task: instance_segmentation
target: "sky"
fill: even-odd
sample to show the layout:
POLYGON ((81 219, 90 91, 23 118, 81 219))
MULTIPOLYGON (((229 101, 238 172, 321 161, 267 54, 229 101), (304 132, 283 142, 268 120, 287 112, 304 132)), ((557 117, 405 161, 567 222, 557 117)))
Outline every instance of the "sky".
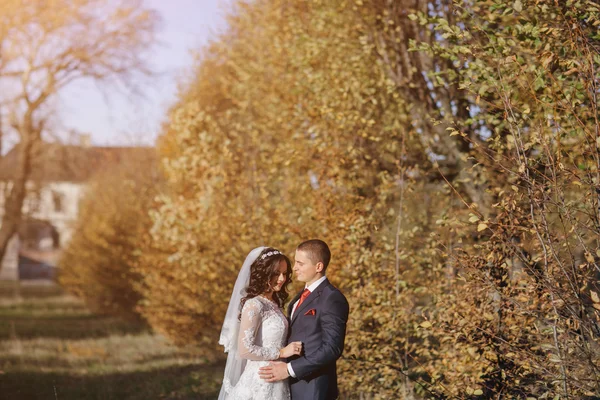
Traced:
MULTIPOLYGON (((114 86, 101 88, 88 81, 78 81, 66 88, 59 97, 55 106, 57 117, 55 122, 57 129, 63 132, 73 131, 91 135, 92 144, 101 146, 114 145, 152 145, 157 136, 162 122, 169 107, 175 100, 178 78, 190 70, 193 63, 192 51, 200 49, 226 27, 224 20, 229 0, 144 0, 147 6, 157 11, 162 18, 158 36, 159 43, 152 52, 151 60, 157 75, 140 83, 141 94, 133 94, 122 88, 114 86)), ((60 137, 66 138, 67 134, 63 133, 60 137)))

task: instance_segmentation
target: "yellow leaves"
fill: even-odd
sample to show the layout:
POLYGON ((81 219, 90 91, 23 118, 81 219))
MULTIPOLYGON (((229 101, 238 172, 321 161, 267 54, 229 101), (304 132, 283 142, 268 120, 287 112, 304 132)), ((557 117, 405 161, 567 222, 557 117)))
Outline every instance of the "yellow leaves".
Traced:
POLYGON ((517 300, 521 302, 526 303, 530 301, 530 298, 526 295, 522 294, 517 296, 516 299, 517 300))
MULTIPOLYGON (((219 69, 208 64, 198 69, 196 78, 176 109, 185 109, 193 102, 207 118, 194 119, 194 112, 177 113, 181 118, 172 121, 169 132, 181 142, 181 154, 170 155, 169 169, 175 172, 170 191, 171 202, 155 214, 155 225, 161 227, 155 238, 160 245, 173 244, 181 257, 169 267, 150 272, 174 277, 170 287, 175 294, 185 285, 183 274, 177 273, 182 263, 194 265, 198 274, 188 274, 187 279, 191 285, 208 284, 214 286, 211 297, 202 292, 180 312, 184 314, 202 313, 204 325, 217 326, 240 263, 251 246, 265 242, 289 250, 303 238, 315 236, 327 238, 335 254, 343 254, 342 248, 353 246, 382 225, 376 220, 367 220, 367 228, 356 229, 355 219, 370 212, 371 207, 353 197, 354 187, 363 184, 363 175, 369 176, 383 136, 379 124, 379 97, 373 95, 375 80, 368 68, 356 67, 364 53, 359 43, 353 41, 352 26, 347 26, 348 32, 332 29, 325 15, 312 10, 311 6, 301 12, 313 22, 308 26, 292 18, 299 10, 292 6, 282 15, 277 5, 268 2, 259 7, 248 4, 243 18, 235 20, 231 33, 214 47, 226 46, 227 51, 215 56, 209 53, 204 60, 219 59, 219 69), (278 47, 290 49, 283 59, 273 52, 253 51, 271 47, 274 35, 256 35, 251 33, 273 30, 277 26, 278 47), (354 142, 356 132, 373 146, 372 151, 364 152, 354 142), (198 241, 194 249, 189 246, 188 232, 198 241), (320 63, 325 54, 330 61, 325 69, 320 63), (190 226, 182 227, 176 223, 183 220, 190 221, 190 226), (229 141, 225 149, 218 145, 225 140, 229 141), (198 203, 204 204, 204 209, 192 206, 198 203), (220 104, 222 108, 216 111, 213 104, 220 104), (314 28, 324 30, 315 36, 314 28), (339 37, 345 38, 341 47, 339 37), (288 35, 280 32, 295 31, 288 35)), ((173 335, 176 340, 189 339, 195 341, 213 332, 202 332, 202 322, 194 329, 179 321, 173 335)), ((157 315, 152 324, 159 328, 171 323, 167 315, 157 315)), ((151 294, 163 289, 154 284, 148 294, 156 305, 168 300, 151 294)), ((335 279, 336 269, 332 268, 330 278, 335 279)), ((150 262, 160 264, 159 256, 150 262)), ((154 314, 150 305, 146 314, 154 314)))
POLYGON ((579 71, 579 69, 575 67, 573 68, 572 68, 565 72, 564 75, 567 76, 571 75, 579 71))
POLYGON ((421 327, 425 329, 428 329, 432 327, 432 325, 430 321, 425 321, 421 323, 420 326, 421 327))
POLYGON ((523 8, 523 5, 521 0, 515 0, 513 4, 513 8, 515 11, 519 13, 522 12, 523 8))
POLYGON ((467 387, 465 391, 467 395, 482 395, 483 393, 484 392, 480 389, 474 389, 470 387, 467 387))
MULTIPOLYGON (((533 283, 543 262, 542 249, 529 215, 527 194, 531 184, 544 184, 555 143, 540 118, 540 108, 552 98, 536 98, 517 85, 527 67, 547 61, 553 67, 553 55, 512 54, 529 34, 499 35, 508 51, 486 59, 477 45, 458 47, 448 60, 468 60, 470 74, 491 66, 483 75, 441 76, 445 79, 467 80, 468 97, 447 98, 439 91, 426 106, 407 95, 410 91, 427 90, 408 78, 424 72, 409 64, 415 53, 405 53, 402 46, 388 54, 388 66, 381 55, 406 25, 382 1, 377 13, 367 1, 346 2, 362 9, 345 11, 324 2, 288 2, 282 14, 280 5, 266 1, 258 7, 249 2, 228 33, 207 54, 173 112, 164 152, 171 185, 154 216, 156 254, 145 255, 145 273, 150 287, 143 310, 154 326, 179 342, 215 343, 220 320, 241 260, 256 243, 270 243, 290 252, 302 237, 324 237, 331 245, 334 256, 329 278, 339 280, 351 303, 346 352, 368 363, 344 359, 344 385, 354 391, 371 385, 373 397, 396 398, 398 375, 381 367, 395 351, 405 352, 414 360, 415 372, 459 398, 468 386, 471 395, 482 396, 481 379, 507 357, 513 364, 502 379, 508 391, 517 386, 523 369, 536 370, 536 362, 546 362, 547 348, 528 354, 517 347, 545 342, 554 314, 546 309, 566 307, 572 300, 550 303, 533 283), (464 99, 471 107, 466 120, 453 111, 464 99), (529 163, 515 161, 517 144, 522 141, 529 163), (449 188, 428 165, 433 160, 450 181, 449 188), (407 57, 408 68, 396 68, 394 58, 407 57), (486 211, 484 194, 489 192, 495 208, 486 211), (381 34, 385 47, 373 42, 372 35, 381 34), (504 82, 489 77, 509 71, 504 82), (509 106, 518 116, 508 125, 509 106), (520 268, 516 261, 525 259, 532 262, 520 268)), ((541 220, 546 195, 557 201, 554 192, 543 192, 536 201, 536 222, 541 220)), ((552 209, 547 236, 562 245, 564 232, 555 229, 552 209)), ((573 149, 566 146, 558 153, 569 171, 578 161, 567 157, 573 149)), ((550 256, 548 282, 555 291, 567 286, 551 280, 556 263, 550 256)), ((445 32, 462 41, 454 27, 446 26, 445 32)), ((574 326, 559 320, 560 329, 569 330, 574 326)))
POLYGON ((468 346, 470 347, 467 347, 467 352, 472 358, 477 359, 481 356, 478 353, 478 348, 472 346, 468 346))
POLYGON ((585 253, 585 258, 587 262, 591 263, 595 263, 593 262, 595 261, 593 256, 588 252, 585 253))
POLYGON ((547 54, 542 60, 542 65, 544 68, 548 68, 550 64, 554 61, 554 54, 552 53, 547 53, 547 54))
POLYGON ((600 309, 600 298, 596 292, 594 291, 590 291, 590 295, 593 302, 593 307, 597 309, 600 309))
POLYGON ((126 161, 106 168, 95 177, 80 205, 80 212, 73 237, 64 250, 59 263, 61 267, 60 281, 62 285, 84 299, 91 308, 96 311, 123 316, 129 318, 138 318, 137 302, 140 296, 136 289, 140 282, 140 275, 134 271, 136 262, 143 253, 140 249, 150 227, 150 218, 146 211, 155 203, 154 195, 158 182, 154 157, 150 154, 132 152, 126 161))
POLYGON ((549 361, 553 363, 562 363, 562 362, 561 358, 554 354, 549 354, 548 357, 548 361, 549 361))

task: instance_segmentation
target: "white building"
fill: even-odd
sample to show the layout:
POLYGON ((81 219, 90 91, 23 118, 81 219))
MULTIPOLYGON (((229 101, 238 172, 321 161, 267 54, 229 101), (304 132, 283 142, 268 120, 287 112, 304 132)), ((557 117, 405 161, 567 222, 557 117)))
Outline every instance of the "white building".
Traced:
MULTIPOLYGON (((96 172, 109 165, 113 165, 135 155, 152 156, 154 149, 149 147, 103 147, 64 145, 42 142, 34 153, 31 174, 27 184, 28 194, 23 205, 23 219, 18 233, 11 242, 2 261, 2 268, 0 272, 0 280, 5 279, 14 280, 19 279, 19 270, 22 278, 25 270, 29 274, 40 273, 40 269, 55 266, 62 247, 68 242, 72 235, 74 224, 77 218, 79 202, 83 195, 89 180, 96 172)), ((0 159, 0 218, 4 212, 5 195, 11 187, 19 157, 19 148, 17 144, 4 158, 0 159)))

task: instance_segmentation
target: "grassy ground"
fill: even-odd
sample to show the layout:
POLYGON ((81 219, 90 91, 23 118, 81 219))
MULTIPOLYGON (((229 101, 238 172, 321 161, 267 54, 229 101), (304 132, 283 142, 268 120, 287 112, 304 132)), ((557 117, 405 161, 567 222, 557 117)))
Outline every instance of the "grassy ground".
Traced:
POLYGON ((54 400, 129 399, 133 400, 164 399, 212 399, 217 397, 223 370, 222 364, 210 362, 208 358, 191 349, 180 349, 171 345, 163 338, 150 332, 146 328, 113 318, 93 315, 76 299, 63 293, 58 287, 45 285, 20 286, 16 297, 13 287, 0 282, 0 400, 18 400, 49 399, 54 400))

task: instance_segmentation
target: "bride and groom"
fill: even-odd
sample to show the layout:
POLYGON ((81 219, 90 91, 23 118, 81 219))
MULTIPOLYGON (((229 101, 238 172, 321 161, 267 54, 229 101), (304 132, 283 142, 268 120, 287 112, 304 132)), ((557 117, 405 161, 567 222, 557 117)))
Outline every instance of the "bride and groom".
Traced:
POLYGON ((223 325, 219 342, 228 354, 223 383, 218 400, 285 400, 316 399, 329 400, 338 398, 336 361, 342 354, 349 309, 345 296, 327 280, 325 273, 331 257, 330 250, 325 242, 315 239, 303 242, 296 249, 293 270, 289 258, 276 249, 268 247, 259 247, 249 253, 238 275, 223 325), (299 281, 305 282, 305 289, 296 295, 288 305, 288 319, 281 310, 288 297, 287 288, 291 281, 292 269, 299 281))

